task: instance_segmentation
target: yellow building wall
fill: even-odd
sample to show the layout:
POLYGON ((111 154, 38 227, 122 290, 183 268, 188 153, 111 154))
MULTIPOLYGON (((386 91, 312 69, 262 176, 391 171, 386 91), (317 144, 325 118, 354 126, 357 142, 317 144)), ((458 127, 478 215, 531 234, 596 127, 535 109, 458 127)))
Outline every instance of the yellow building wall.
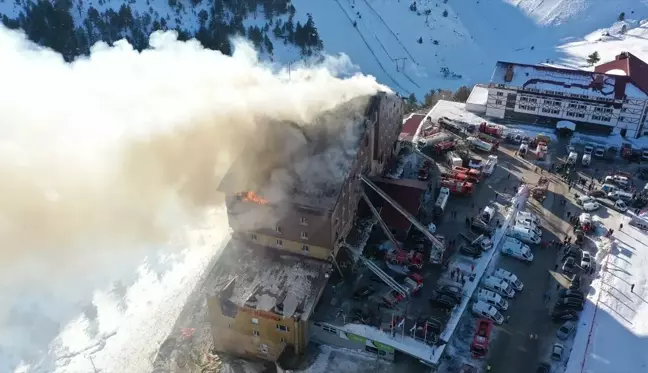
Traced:
POLYGON ((221 311, 219 298, 215 297, 208 299, 209 318, 214 342, 214 346, 216 350, 239 356, 264 359, 275 362, 286 346, 293 346, 295 353, 300 354, 304 352, 308 342, 306 333, 307 322, 291 318, 285 318, 270 312, 259 311, 240 307, 235 318, 224 316, 221 311), (287 331, 280 330, 278 326, 288 327, 287 331))
POLYGON ((237 232, 237 238, 263 246, 270 247, 309 257, 327 261, 330 259, 331 249, 319 246, 308 245, 308 251, 303 250, 304 243, 290 240, 283 239, 277 236, 273 236, 257 233, 253 233, 237 232), (278 239, 282 241, 282 245, 277 244, 278 239))

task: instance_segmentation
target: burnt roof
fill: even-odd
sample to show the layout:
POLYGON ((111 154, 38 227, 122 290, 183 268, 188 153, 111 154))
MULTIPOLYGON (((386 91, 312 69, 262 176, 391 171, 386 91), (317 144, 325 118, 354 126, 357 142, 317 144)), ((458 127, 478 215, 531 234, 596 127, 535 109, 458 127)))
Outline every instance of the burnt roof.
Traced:
POLYGON ((618 69, 624 71, 628 78, 633 83, 643 92, 648 95, 648 64, 629 52, 623 52, 616 56, 614 60, 595 66, 595 72, 600 73, 604 73, 611 70, 618 69))

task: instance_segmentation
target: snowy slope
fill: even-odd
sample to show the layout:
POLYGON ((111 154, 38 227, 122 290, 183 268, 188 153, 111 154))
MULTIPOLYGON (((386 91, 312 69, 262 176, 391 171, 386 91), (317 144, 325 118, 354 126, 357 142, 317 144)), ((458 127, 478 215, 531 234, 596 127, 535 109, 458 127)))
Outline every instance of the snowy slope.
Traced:
MULTIPOLYGON (((644 28, 632 30, 643 19, 648 17, 648 0, 419 0, 414 2, 385 0, 292 0, 297 12, 297 19, 305 20, 306 14, 312 14, 327 53, 346 53, 364 73, 374 75, 382 82, 403 94, 416 93, 419 99, 432 88, 454 89, 459 86, 488 81, 496 60, 508 60, 529 63, 551 62, 558 64, 583 67, 586 56, 596 50, 606 59, 623 50, 627 50, 641 57, 648 57, 644 28), (613 26, 621 12, 625 13, 630 31, 627 36, 614 35, 597 42, 602 32, 613 26), (450 77, 441 73, 442 67, 450 70, 450 77), (409 10, 412 3, 416 3, 416 11, 409 10)), ((194 6, 189 0, 181 1, 182 9, 172 8, 166 0, 129 1, 134 14, 141 16, 148 13, 154 19, 165 18, 170 29, 179 25, 192 32, 198 28, 197 14, 202 10, 209 8, 210 1, 202 1, 194 6)), ((81 25, 89 7, 93 6, 100 11, 108 9, 118 10, 123 3, 115 0, 76 1, 73 6, 75 23, 81 25)), ((291 62, 298 58, 298 53, 281 43, 275 42, 275 58, 285 63, 291 62)), ((0 0, 0 13, 16 17, 22 5, 31 0, 18 0, 18 6, 14 1, 0 0)), ((263 15, 259 12, 246 25, 264 23, 263 15)))
POLYGON ((593 290, 588 298, 594 304, 588 304, 581 319, 582 325, 578 328, 570 358, 565 371, 569 373, 625 373, 644 372, 648 370, 648 302, 648 242, 646 233, 628 225, 629 218, 612 212, 609 217, 602 220, 606 227, 616 228, 608 256, 597 255, 597 261, 602 267, 599 278, 592 284, 593 290), (621 230, 617 230, 621 222, 625 225, 621 230), (635 284, 633 292, 630 287, 635 284))
MULTIPOLYGON (((3 331, 0 335, 0 346, 29 346, 30 351, 19 351, 23 356, 7 356, 0 350, 0 372, 10 372, 26 355, 41 359, 32 364, 19 367, 16 372, 54 373, 58 372, 73 373, 92 372, 92 362, 104 372, 144 372, 150 370, 153 356, 161 342, 167 337, 190 293, 203 276, 211 260, 220 250, 227 239, 227 220, 223 209, 209 214, 201 226, 188 229, 167 246, 150 248, 145 252, 140 252, 139 267, 133 268, 130 274, 125 267, 123 275, 115 273, 115 283, 108 282, 96 288, 88 299, 79 298, 59 300, 67 295, 59 293, 48 295, 48 288, 56 288, 56 284, 29 284, 13 281, 14 289, 21 297, 14 296, 12 292, 4 291, 0 296, 1 303, 12 305, 9 316, 0 311, 0 320, 6 316, 3 331), (76 309, 63 310, 57 307, 77 302, 76 309), (58 297, 56 301, 48 301, 49 296, 58 297), (23 304, 15 305, 15 299, 21 299, 23 304), (49 349, 49 353, 44 357, 40 354, 49 349)), ((10 284, 9 280, 0 276, 0 284, 10 284)), ((11 347, 6 352, 16 352, 11 347)), ((97 280, 89 278, 90 283, 97 280)), ((79 293, 71 291, 76 297, 79 293)), ((204 320, 195 320, 200 324, 204 320)))

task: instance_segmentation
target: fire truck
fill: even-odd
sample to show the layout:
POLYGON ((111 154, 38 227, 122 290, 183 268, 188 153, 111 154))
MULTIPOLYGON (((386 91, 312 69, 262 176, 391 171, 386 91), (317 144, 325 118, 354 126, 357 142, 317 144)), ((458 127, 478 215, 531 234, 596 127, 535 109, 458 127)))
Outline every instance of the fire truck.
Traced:
POLYGON ((485 319, 479 319, 477 322, 477 327, 472 341, 471 348, 472 357, 477 359, 485 357, 488 352, 488 348, 492 327, 492 321, 485 319))
POLYGON ((453 170, 458 172, 465 173, 470 176, 476 179, 480 179, 481 177, 481 171, 480 171, 476 169, 461 167, 454 167, 453 170))
POLYGON ((441 173, 441 177, 447 179, 452 179, 460 181, 464 181, 473 183, 477 183, 480 181, 473 176, 472 176, 466 173, 454 170, 449 172, 441 173))
POLYGON ((482 122, 479 127, 479 132, 493 136, 502 137, 504 128, 502 126, 485 122, 482 122))
POLYGON ((469 182, 452 179, 441 179, 440 181, 441 187, 448 188, 451 194, 460 195, 470 195, 473 191, 473 184, 469 182))
POLYGON ((423 265, 423 254, 414 250, 408 251, 403 250, 399 248, 395 248, 387 252, 385 259, 390 263, 396 265, 405 266, 411 269, 421 269, 423 265))

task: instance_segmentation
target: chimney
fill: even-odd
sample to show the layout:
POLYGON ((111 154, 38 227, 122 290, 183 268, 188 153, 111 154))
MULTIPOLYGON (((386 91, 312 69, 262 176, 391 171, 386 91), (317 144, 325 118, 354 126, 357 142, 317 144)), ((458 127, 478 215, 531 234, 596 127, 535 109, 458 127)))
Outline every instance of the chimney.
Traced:
POLYGON ((509 83, 512 81, 514 73, 513 70, 513 65, 509 65, 507 68, 504 79, 506 83, 507 82, 509 83))
POLYGON ((627 52, 622 52, 618 55, 617 55, 615 59, 617 60, 621 60, 626 59, 629 57, 629 53, 627 52))

